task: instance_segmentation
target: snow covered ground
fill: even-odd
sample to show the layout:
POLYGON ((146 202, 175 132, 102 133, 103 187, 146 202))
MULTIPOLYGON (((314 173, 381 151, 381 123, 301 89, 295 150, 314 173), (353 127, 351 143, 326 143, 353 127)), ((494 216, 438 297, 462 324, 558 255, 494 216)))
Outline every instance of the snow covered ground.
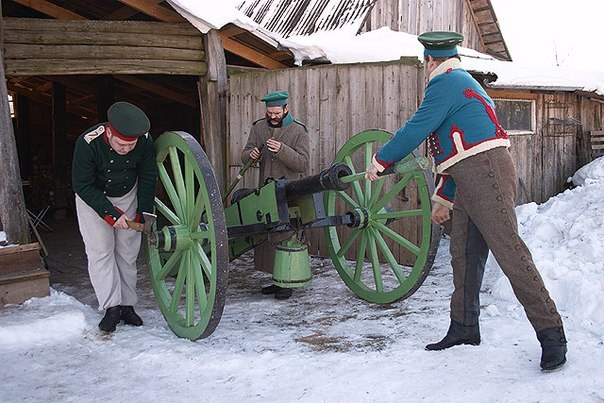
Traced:
POLYGON ((222 319, 215 333, 207 339, 193 342, 175 337, 155 307, 145 271, 140 269, 140 302, 138 310, 146 324, 141 328, 121 326, 109 337, 102 336, 96 327, 101 318, 83 268, 79 284, 55 283, 51 295, 0 309, 0 402, 96 402, 107 401, 140 402, 262 402, 399 402, 403 401, 454 402, 604 402, 604 158, 599 158, 574 176, 581 186, 558 195, 541 205, 529 204, 517 207, 520 229, 563 316, 569 342, 568 365, 557 371, 545 374, 539 370, 540 347, 522 309, 493 259, 489 260, 483 288, 481 326, 483 343, 479 346, 460 346, 439 352, 424 351, 424 344, 440 340, 448 326, 448 305, 452 282, 447 239, 442 240, 434 269, 422 287, 409 299, 385 306, 371 305, 354 296, 339 278, 329 259, 312 259, 314 278, 312 286, 294 292, 292 300, 278 301, 260 294, 258 289, 269 282, 266 274, 251 271, 252 261, 248 255, 232 263, 228 298, 222 319))

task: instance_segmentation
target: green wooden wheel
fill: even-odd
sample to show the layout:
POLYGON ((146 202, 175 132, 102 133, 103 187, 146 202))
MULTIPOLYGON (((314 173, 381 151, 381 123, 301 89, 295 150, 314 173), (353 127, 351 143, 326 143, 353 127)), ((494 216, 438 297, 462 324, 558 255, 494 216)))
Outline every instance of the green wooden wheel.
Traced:
MULTIPOLYGON (((352 228, 326 227, 325 232, 329 254, 341 278, 352 291, 365 300, 376 303, 389 303, 409 296, 415 292, 423 282, 433 264, 441 233, 440 226, 433 226, 431 222, 431 195, 433 187, 430 171, 418 169, 406 174, 392 174, 373 182, 361 178, 353 182, 347 191, 330 191, 325 194, 325 205, 328 216, 352 213, 357 223, 352 228)), ((354 174, 364 172, 369 165, 375 152, 392 137, 391 133, 378 130, 368 130, 355 135, 340 149, 334 161, 347 164, 354 174)), ((420 156, 416 151, 409 159, 420 156)))
POLYGON ((208 158, 197 141, 186 132, 165 132, 155 142, 159 178, 155 206, 157 217, 153 233, 144 243, 150 278, 157 303, 170 328, 180 337, 194 340, 207 337, 214 331, 220 320, 224 307, 228 275, 228 240, 223 206, 219 189, 208 158))

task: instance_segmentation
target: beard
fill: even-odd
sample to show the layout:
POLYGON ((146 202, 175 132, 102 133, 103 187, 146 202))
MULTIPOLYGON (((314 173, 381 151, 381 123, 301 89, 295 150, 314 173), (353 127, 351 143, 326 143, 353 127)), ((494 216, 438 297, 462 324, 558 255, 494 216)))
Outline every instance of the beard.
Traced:
POLYGON ((284 118, 288 115, 289 112, 287 112, 280 118, 271 118, 267 113, 266 117, 269 127, 276 128, 282 127, 283 122, 284 118))

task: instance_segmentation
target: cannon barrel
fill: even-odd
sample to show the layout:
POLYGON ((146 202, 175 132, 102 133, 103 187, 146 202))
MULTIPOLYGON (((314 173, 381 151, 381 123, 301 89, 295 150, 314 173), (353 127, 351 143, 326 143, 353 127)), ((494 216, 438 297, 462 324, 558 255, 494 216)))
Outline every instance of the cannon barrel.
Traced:
POLYGON ((345 183, 340 180, 340 178, 353 174, 351 168, 347 165, 343 163, 336 163, 320 172, 319 174, 307 177, 294 181, 286 182, 285 187, 286 199, 291 200, 300 196, 330 190, 346 190, 350 185, 350 183, 345 183))

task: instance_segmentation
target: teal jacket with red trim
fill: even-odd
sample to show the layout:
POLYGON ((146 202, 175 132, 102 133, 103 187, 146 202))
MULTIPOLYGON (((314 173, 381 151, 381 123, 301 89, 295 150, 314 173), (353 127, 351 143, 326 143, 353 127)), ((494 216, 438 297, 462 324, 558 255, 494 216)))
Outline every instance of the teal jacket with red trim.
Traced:
POLYGON ((510 143, 507 134, 498 122, 494 109, 494 103, 477 81, 467 72, 461 68, 461 63, 455 57, 440 64, 431 75, 422 103, 415 113, 378 152, 374 157, 374 162, 380 171, 392 164, 399 161, 409 154, 427 138, 430 153, 434 159, 438 176, 436 189, 432 199, 449 207, 453 206, 455 191, 455 183, 446 173, 446 169, 465 158, 496 147, 509 147, 510 143))

